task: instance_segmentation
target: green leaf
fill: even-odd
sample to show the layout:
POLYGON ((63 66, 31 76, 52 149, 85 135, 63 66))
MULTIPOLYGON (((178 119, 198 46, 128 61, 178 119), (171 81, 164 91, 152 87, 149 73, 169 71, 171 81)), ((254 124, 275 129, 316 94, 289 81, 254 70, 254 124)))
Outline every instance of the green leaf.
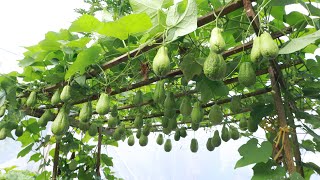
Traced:
POLYGON ((284 22, 288 23, 290 26, 294 26, 299 25, 303 22, 305 22, 311 20, 310 17, 307 16, 299 12, 295 11, 292 12, 286 15, 284 15, 284 22))
POLYGON ((217 97, 221 96, 225 96, 228 95, 229 91, 229 89, 223 82, 219 81, 212 81, 205 77, 206 76, 200 76, 201 80, 199 81, 197 81, 196 88, 199 92, 200 90, 201 97, 201 101, 204 103, 206 103, 214 97, 217 96, 217 97))
POLYGON ((145 13, 142 13, 138 14, 131 14, 123 17, 116 21, 103 23, 95 30, 100 34, 107 36, 115 37, 120 39, 123 40, 127 39, 129 35, 145 31, 152 27, 152 25, 150 17, 145 13))
POLYGON ((285 7, 283 6, 275 6, 273 7, 272 8, 270 14, 276 19, 283 21, 283 16, 285 13, 285 7))
POLYGON ((310 140, 302 140, 301 147, 302 147, 308 151, 311 151, 315 153, 315 148, 314 150, 315 144, 310 140))
POLYGON ((310 162, 304 163, 303 161, 303 166, 314 170, 315 171, 319 174, 320 174, 320 167, 316 164, 312 162, 310 162))
POLYGON ((252 111, 250 113, 251 118, 252 116, 253 121, 257 123, 258 124, 260 123, 263 117, 268 116, 274 111, 274 106, 271 104, 254 104, 256 105, 252 106, 252 111))
POLYGON ((270 0, 272 1, 268 4, 271 6, 283 6, 291 4, 295 4, 296 2, 296 0, 280 0, 282 1, 276 0, 270 0))
POLYGON ((297 172, 295 172, 291 174, 289 178, 291 180, 304 180, 304 178, 297 172))
POLYGON ((173 6, 170 7, 167 14, 167 18, 166 23, 168 27, 170 27, 168 34, 167 41, 172 41, 176 39, 180 36, 183 36, 190 33, 191 32, 195 31, 197 28, 197 5, 195 1, 196 0, 188 0, 188 2, 185 10, 181 15, 179 12, 179 7, 180 3, 184 3, 182 2, 178 3, 173 6))
POLYGON ((303 125, 304 129, 308 132, 308 134, 314 137, 316 141, 320 142, 320 136, 307 126, 304 124, 303 125))
POLYGON ((191 80, 195 75, 200 75, 202 72, 202 66, 198 64, 195 60, 195 57, 191 54, 189 54, 185 56, 182 61, 179 65, 179 67, 182 71, 187 81, 191 80))
POLYGON ((152 1, 146 0, 129 0, 129 1, 134 13, 147 13, 148 15, 152 15, 157 12, 161 8, 163 1, 163 0, 152 1))
POLYGON ((34 142, 34 141, 31 136, 31 133, 29 131, 25 131, 22 136, 18 137, 18 139, 16 139, 22 143, 22 147, 24 147, 28 145, 33 142, 34 142))
POLYGON ((238 150, 241 156, 244 156, 239 160, 238 160, 235 166, 235 168, 237 168, 245 166, 256 163, 264 162, 265 163, 268 161, 272 153, 272 145, 270 142, 266 141, 262 142, 260 148, 256 145, 258 145, 258 140, 254 138, 252 139, 251 139, 245 144, 241 146, 238 150))
POLYGON ((41 159, 42 159, 42 157, 41 153, 35 153, 37 154, 33 154, 30 158, 28 162, 32 161, 37 162, 41 159))
POLYGON ((252 168, 254 172, 254 174, 251 180, 265 180, 269 179, 276 180, 281 180, 285 178, 286 172, 285 168, 280 166, 276 166, 270 159, 267 163, 262 163, 264 162, 258 163, 252 168), (277 168, 274 168, 275 167, 277 168))
POLYGON ((22 157, 23 157, 29 153, 31 151, 34 144, 33 142, 32 144, 31 144, 22 150, 18 153, 17 158, 22 157))
POLYGON ((74 32, 93 32, 99 25, 100 27, 101 22, 93 16, 86 14, 83 15, 75 21, 73 22, 69 28, 69 31, 74 32))
POLYGON ((301 4, 308 10, 311 16, 320 16, 320 9, 314 6, 310 3, 299 3, 301 4))
POLYGON ((319 30, 315 32, 302 37, 297 38, 293 39, 284 47, 280 49, 279 54, 289 54, 300 50, 304 48, 308 45, 315 42, 318 39, 320 39, 320 30, 319 30))
POLYGON ((66 73, 65 77, 65 81, 77 72, 81 75, 86 72, 85 71, 86 67, 87 67, 92 64, 96 63, 99 57, 101 49, 97 46, 94 46, 84 50, 78 54, 77 58, 74 63, 70 66, 66 73))
POLYGON ((82 38, 68 42, 66 45, 66 46, 71 47, 84 48, 86 45, 87 44, 91 41, 91 38, 87 37, 84 37, 82 38))
POLYGON ((113 166, 112 158, 107 156, 106 154, 101 154, 101 159, 103 163, 107 166, 113 166))

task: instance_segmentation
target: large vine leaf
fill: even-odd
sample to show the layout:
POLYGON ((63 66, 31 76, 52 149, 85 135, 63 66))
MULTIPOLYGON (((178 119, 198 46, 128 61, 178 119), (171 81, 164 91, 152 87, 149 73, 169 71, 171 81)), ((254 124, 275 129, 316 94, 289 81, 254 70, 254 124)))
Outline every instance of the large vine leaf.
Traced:
POLYGON ((183 73, 187 81, 191 80, 195 75, 200 75, 202 71, 202 66, 197 63, 194 56, 190 54, 189 54, 185 56, 179 66, 183 73))
POLYGON ((101 23, 98 19, 93 16, 86 14, 83 15, 75 21, 73 22, 69 28, 69 31, 74 32, 91 32, 95 30, 101 23))
POLYGON ((217 97, 221 96, 225 96, 228 95, 229 91, 229 88, 221 81, 212 81, 207 78, 203 75, 199 78, 201 80, 197 81, 196 88, 199 92, 200 90, 201 97, 201 101, 204 103, 208 102, 210 100, 214 97, 217 96, 217 97))
POLYGON ((262 163, 264 162, 258 163, 252 168, 254 172, 254 174, 251 180, 264 180, 268 179, 277 180, 281 180, 285 177, 286 173, 285 167, 277 166, 270 160, 266 163, 262 163), (273 167, 276 166, 276 168, 273 167))
POLYGON ((195 1, 196 0, 185 0, 181 2, 174 5, 170 7, 168 11, 166 23, 169 28, 167 36, 167 41, 174 40, 181 36, 188 34, 191 32, 195 31, 197 28, 197 5, 195 1), (185 3, 186 5, 185 9, 183 13, 180 13, 184 7, 185 3))
POLYGON ((270 142, 266 141, 262 142, 259 148, 257 145, 258 145, 258 140, 254 138, 252 139, 251 139, 245 144, 241 146, 238 150, 240 154, 243 157, 239 160, 238 160, 235 166, 235 168, 243 167, 251 164, 263 162, 266 163, 269 159, 272 153, 272 145, 270 142))
POLYGON ((315 42, 318 39, 320 39, 320 30, 317 31, 308 35, 302 37, 296 38, 292 40, 284 47, 280 49, 279 54, 289 54, 300 50, 304 48, 308 45, 315 42))
POLYGON ((142 12, 149 14, 147 15, 151 15, 157 12, 161 8, 163 1, 163 0, 154 1, 144 0, 129 0, 131 6, 134 13, 144 13, 142 12))
POLYGON ((81 75, 86 72, 85 71, 86 67, 96 62, 99 57, 101 49, 101 48, 97 46, 93 46, 79 53, 76 60, 75 61, 69 68, 65 75, 65 80, 69 79, 69 78, 77 72, 79 72, 81 75))
POLYGON ((122 40, 123 40, 127 39, 130 34, 133 34, 145 31, 152 27, 152 25, 150 17, 145 13, 141 13, 139 14, 133 14, 126 16, 123 17, 116 21, 103 23, 98 27, 96 31, 100 34, 104 35, 118 38, 122 40))

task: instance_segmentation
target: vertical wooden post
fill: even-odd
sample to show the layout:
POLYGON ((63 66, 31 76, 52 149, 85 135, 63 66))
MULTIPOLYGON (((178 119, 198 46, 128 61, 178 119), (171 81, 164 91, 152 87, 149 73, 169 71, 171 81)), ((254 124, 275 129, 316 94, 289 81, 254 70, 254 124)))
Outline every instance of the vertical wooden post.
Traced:
MULTIPOLYGON (((286 117, 284 105, 281 97, 281 93, 279 85, 276 78, 275 73, 276 73, 275 68, 273 65, 274 61, 270 59, 269 64, 270 62, 268 70, 270 76, 273 93, 273 97, 278 117, 278 119, 280 127, 285 128, 287 127, 286 117)), ((295 169, 295 165, 293 159, 293 157, 291 151, 291 146, 289 137, 288 133, 284 133, 284 140, 282 143, 284 151, 284 155, 289 174, 291 174, 296 171, 295 169)), ((250 21, 251 22, 256 34, 259 35, 260 31, 260 25, 258 19, 254 11, 250 0, 243 0, 243 3, 246 14, 250 21)))
POLYGON ((102 138, 102 134, 101 130, 102 132, 102 127, 98 127, 98 146, 97 144, 98 148, 97 156, 96 159, 97 157, 96 162, 96 173, 98 177, 101 177, 100 171, 100 167, 101 151, 102 138))
POLYGON ((56 142, 55 151, 53 163, 53 167, 52 180, 56 180, 57 179, 58 169, 59 153, 60 146, 60 142, 58 141, 56 142))

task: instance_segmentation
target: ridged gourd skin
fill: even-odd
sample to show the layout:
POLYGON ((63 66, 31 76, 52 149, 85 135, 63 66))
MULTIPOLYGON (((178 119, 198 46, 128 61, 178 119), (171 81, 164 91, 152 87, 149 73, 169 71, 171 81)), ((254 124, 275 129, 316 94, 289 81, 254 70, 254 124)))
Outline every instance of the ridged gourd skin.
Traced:
POLYGON ((26 106, 29 107, 34 107, 36 105, 37 101, 37 93, 34 91, 32 91, 29 96, 26 102, 26 106))
POLYGON ((163 104, 164 101, 166 97, 164 86, 164 82, 165 81, 161 80, 157 82, 156 85, 155 90, 153 95, 153 99, 155 103, 162 104, 163 104))
POLYGON ((82 122, 89 122, 92 116, 92 105, 90 101, 89 102, 85 102, 82 107, 79 114, 79 120, 82 122))
POLYGON ((103 115, 107 114, 110 110, 110 99, 108 95, 109 94, 104 93, 103 92, 100 96, 98 101, 96 105, 96 111, 99 115, 103 115))
POLYGON ((230 103, 230 110, 234 113, 239 113, 241 110, 242 109, 241 104, 241 97, 239 96, 233 96, 230 103))
POLYGON ((187 96, 183 98, 181 103, 180 106, 180 112, 183 116, 188 117, 186 116, 190 116, 192 109, 190 97, 187 97, 187 96))
POLYGON ((5 113, 6 109, 6 105, 2 105, 0 108, 0 117, 3 117, 5 113))
POLYGON ((58 104, 58 102, 59 104, 61 100, 60 97, 60 90, 59 89, 55 91, 51 98, 51 105, 53 105, 53 106, 58 104))
POLYGON ((6 138, 8 131, 5 127, 2 127, 0 130, 0 140, 2 140, 6 138))
POLYGON ((54 120, 51 126, 51 130, 53 134, 58 135, 62 135, 68 130, 69 126, 69 120, 68 113, 65 107, 62 107, 59 112, 55 119, 54 120))
POLYGON ((221 111, 221 107, 219 105, 215 104, 213 106, 212 105, 208 116, 210 121, 213 125, 216 125, 221 124, 221 123, 223 119, 223 112, 221 111))
POLYGON ((164 145, 164 148, 165 152, 170 152, 172 150, 172 146, 171 139, 167 139, 164 145))
POLYGON ((161 76, 159 77, 166 75, 170 70, 170 60, 168 54, 168 48, 163 46, 159 48, 156 55, 153 60, 153 66, 152 64, 153 70, 157 76, 161 76))
POLYGON ((176 112, 175 105, 174 96, 173 92, 168 92, 166 98, 164 102, 164 116, 168 118, 173 118, 175 116, 176 112))
POLYGON ((142 133, 139 139, 139 142, 140 146, 146 146, 148 143, 148 137, 143 135, 142 133))
POLYGON ((91 137, 92 137, 96 136, 98 132, 97 125, 93 123, 92 123, 89 128, 88 133, 91 137))
POLYGON ((267 59, 272 59, 276 58, 279 52, 279 49, 277 43, 276 43, 268 32, 265 32, 261 34, 260 39, 260 51, 262 56, 267 59))
POLYGON ((141 90, 138 90, 135 95, 133 99, 133 104, 136 105, 140 105, 143 101, 143 94, 141 90))
POLYGON ((217 129, 214 133, 213 137, 212 138, 211 142, 214 147, 219 147, 221 144, 221 139, 219 133, 219 132, 217 129))
POLYGON ((261 42, 261 38, 258 36, 254 38, 253 43, 253 44, 250 55, 251 61, 254 62, 254 63, 259 61, 260 57, 262 57, 260 48, 261 44, 260 46, 261 42))
POLYGON ((133 146, 135 142, 134 136, 132 135, 130 135, 127 141, 127 142, 129 146, 133 146))
POLYGON ((231 139, 236 140, 240 138, 240 134, 237 128, 233 126, 230 126, 230 133, 231 139))
POLYGON ((15 131, 15 135, 18 137, 22 136, 23 132, 23 126, 18 126, 15 131))
POLYGON ((198 150, 198 143, 197 139, 193 138, 191 141, 190 148, 191 152, 196 153, 198 150))
POLYGON ((219 53, 223 52, 225 49, 226 44, 222 35, 223 30, 219 28, 216 27, 212 29, 210 39, 209 41, 210 45, 210 49, 212 52, 219 53))
POLYGON ((238 75, 238 79, 239 83, 247 87, 254 85, 256 81, 256 75, 251 63, 252 62, 243 62, 240 66, 238 75))
POLYGON ((159 134, 156 140, 156 142, 158 145, 162 145, 164 141, 163 139, 163 135, 161 134, 159 134))
POLYGON ((180 135, 183 139, 184 138, 187 136, 187 132, 185 127, 181 127, 180 130, 180 135))
POLYGON ((213 81, 217 81, 221 80, 225 77, 227 68, 226 63, 222 56, 222 55, 210 52, 209 56, 206 59, 204 63, 203 68, 204 73, 207 78, 213 81))
POLYGON ((230 139, 230 133, 227 127, 226 126, 225 124, 222 128, 221 135, 221 139, 225 142, 229 141, 230 139))
POLYGON ((71 98, 71 86, 69 85, 65 85, 67 86, 63 86, 65 87, 63 88, 61 93, 60 96, 61 101, 66 102, 68 102, 71 98))
POLYGON ((213 151, 215 148, 215 147, 212 143, 212 138, 208 138, 206 145, 207 150, 209 151, 213 151))
POLYGON ((202 109, 200 103, 201 102, 196 102, 195 101, 194 106, 191 113, 191 117, 192 123, 194 123, 199 124, 203 119, 202 109))
POLYGON ((143 124, 143 119, 141 114, 138 114, 135 119, 134 122, 134 127, 137 128, 137 129, 142 128, 143 124))

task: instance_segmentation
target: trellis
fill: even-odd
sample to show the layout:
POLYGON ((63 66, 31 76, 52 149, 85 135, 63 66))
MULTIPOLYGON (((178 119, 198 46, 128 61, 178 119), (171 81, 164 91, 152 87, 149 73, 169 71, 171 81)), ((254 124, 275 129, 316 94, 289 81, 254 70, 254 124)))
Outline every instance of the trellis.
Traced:
MULTIPOLYGON (((241 99, 247 98, 271 92, 273 97, 276 109, 277 115, 279 119, 280 128, 284 129, 288 126, 287 123, 283 98, 280 93, 288 91, 281 70, 283 69, 302 64, 302 60, 296 60, 289 64, 279 64, 274 60, 270 60, 268 69, 265 69, 256 71, 257 76, 268 74, 270 75, 271 87, 269 87, 245 94, 242 94, 241 99)), ((226 15, 240 8, 244 8, 246 14, 249 19, 256 34, 259 35, 259 21, 252 7, 252 1, 248 0, 239 0, 224 7, 218 9, 205 16, 198 18, 197 24, 199 28, 215 20, 215 14, 226 15)), ((291 138, 289 137, 288 133, 284 133, 284 139, 283 143, 285 162, 287 166, 289 174, 291 174, 296 171, 300 173, 303 177, 303 173, 299 148, 294 122, 292 118, 290 125, 293 130, 291 138), (290 149, 294 149, 293 156, 290 149), (290 138, 294 146, 290 143, 290 138)), ((146 44, 101 65, 103 71, 105 70, 126 62, 130 59, 138 57, 140 55, 158 47, 164 40, 161 37, 156 39, 153 45, 146 44)), ((117 90, 108 90, 108 94, 112 96, 146 86, 163 79, 179 77, 183 74, 180 68, 172 71, 163 77, 153 77, 131 85, 126 87, 121 87, 117 90)), ((96 166, 96 171, 99 177, 100 175, 100 159, 102 135, 105 133, 110 135, 113 131, 113 128, 99 128, 98 149, 98 154, 96 166)), ((252 48, 252 41, 251 41, 232 48, 232 49, 226 51, 221 55, 225 58, 243 51, 252 48)), ((33 111, 27 108, 27 114, 37 117, 41 116, 45 109, 60 108, 63 104, 59 104, 55 106, 49 105, 43 108, 36 109, 33 111)), ((53 179, 56 179, 58 171, 57 165, 59 156, 59 142, 56 142, 53 171, 53 179)), ((45 88, 42 91, 51 96, 53 91, 67 84, 67 82, 61 82, 45 88)), ((272 34, 272 38, 276 39, 284 35, 292 32, 292 28, 288 27, 278 32, 272 34)), ((93 94, 80 100, 72 103, 72 105, 80 104, 88 101, 89 100, 96 100, 99 98, 98 94, 93 94)), ((231 98, 227 98, 214 102, 210 102, 201 106, 204 108, 209 107, 215 104, 223 104, 231 102, 231 98)), ((92 69, 87 72, 85 76, 89 79, 98 75, 102 71, 98 69, 92 69)), ((196 89, 191 91, 175 94, 175 97, 179 98, 185 96, 196 93, 196 89)), ((163 112, 152 114, 142 117, 145 119, 159 117, 163 116, 163 112)), ((117 108, 120 110, 124 110, 138 107, 132 103, 117 108)), ((237 78, 225 79, 224 84, 228 85, 237 82, 237 78)), ((289 99, 291 115, 296 108, 293 101, 292 103, 289 99)), ((138 105, 140 106, 144 106, 152 104, 154 100, 150 100, 138 105)), ((121 121, 133 121, 135 117, 128 117, 130 116, 122 118, 121 121)), ((75 127, 79 127, 79 123, 74 121, 70 124, 75 127)), ((241 113, 250 111, 250 109, 246 109, 239 113, 241 113)), ((19 97, 25 97, 29 94, 26 93, 19 97)), ((235 115, 233 114, 225 114, 225 116, 235 115)), ((185 124, 190 123, 188 120, 185 124)), ((179 113, 178 109, 175 113, 179 113)), ((130 129, 134 127, 126 127, 130 129)), ((155 127, 160 125, 154 125, 155 127)))

